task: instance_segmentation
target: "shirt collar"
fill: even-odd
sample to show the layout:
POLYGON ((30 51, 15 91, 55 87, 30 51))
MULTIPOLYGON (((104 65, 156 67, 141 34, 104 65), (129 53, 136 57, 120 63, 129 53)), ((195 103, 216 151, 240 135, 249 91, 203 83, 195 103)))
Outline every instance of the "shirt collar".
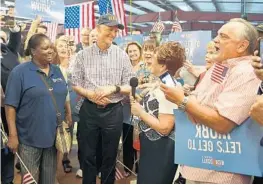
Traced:
POLYGON ((222 66, 223 65, 227 67, 232 68, 239 64, 242 60, 243 63, 244 61, 249 62, 251 62, 252 58, 252 56, 242 56, 244 57, 240 57, 228 59, 222 62, 222 66))
POLYGON ((109 54, 111 51, 113 46, 112 45, 107 49, 103 51, 98 47, 97 43, 94 43, 92 46, 94 49, 96 53, 103 54, 109 54))
MULTIPOLYGON (((42 73, 44 72, 35 64, 31 61, 30 64, 30 70, 35 71, 42 73)), ((48 77, 49 76, 50 76, 54 75, 54 66, 52 64, 48 64, 50 65, 50 69, 48 77)))

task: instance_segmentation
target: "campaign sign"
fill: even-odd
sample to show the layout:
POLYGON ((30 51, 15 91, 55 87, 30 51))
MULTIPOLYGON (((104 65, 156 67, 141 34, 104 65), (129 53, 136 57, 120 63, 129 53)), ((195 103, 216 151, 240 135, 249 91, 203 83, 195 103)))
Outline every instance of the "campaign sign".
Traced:
POLYGON ((127 44, 130 42, 138 42, 141 46, 143 43, 143 35, 139 34, 141 35, 131 35, 123 37, 118 37, 113 41, 116 42, 117 45, 123 49, 126 49, 127 44))
POLYGON ((177 32, 169 34, 169 41, 176 41, 180 42, 185 48, 186 54, 187 61, 188 60, 195 65, 205 65, 205 61, 206 49, 207 45, 211 40, 211 31, 188 31, 186 32, 177 32))
POLYGON ((263 146, 260 145, 261 138, 263 137, 263 129, 255 122, 250 118, 245 121, 241 125, 236 127, 230 134, 220 134, 209 128, 201 124, 193 124, 186 115, 186 113, 179 110, 174 110, 174 114, 176 118, 175 150, 175 164, 183 164, 189 166, 206 169, 229 172, 255 176, 263 176, 263 170, 262 162, 263 158, 263 146))
POLYGON ((15 3, 15 16, 30 19, 35 19, 37 15, 41 16, 42 20, 42 21, 46 21, 59 23, 64 24, 64 11, 65 9, 64 4, 64 0, 16 0, 15 3))

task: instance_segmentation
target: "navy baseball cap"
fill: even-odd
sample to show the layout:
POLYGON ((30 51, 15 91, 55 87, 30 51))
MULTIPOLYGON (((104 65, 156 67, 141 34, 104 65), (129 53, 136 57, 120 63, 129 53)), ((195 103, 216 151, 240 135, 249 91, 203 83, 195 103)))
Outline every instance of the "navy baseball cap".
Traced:
POLYGON ((100 16, 97 24, 100 25, 112 26, 116 26, 120 29, 122 30, 124 29, 124 25, 119 23, 116 16, 111 14, 104 14, 106 15, 102 15, 100 16))

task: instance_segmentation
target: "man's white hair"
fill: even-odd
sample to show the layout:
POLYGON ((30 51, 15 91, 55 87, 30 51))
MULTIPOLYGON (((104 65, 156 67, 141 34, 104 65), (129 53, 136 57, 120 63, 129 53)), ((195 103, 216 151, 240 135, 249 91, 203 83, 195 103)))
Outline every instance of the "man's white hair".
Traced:
POLYGON ((249 42, 249 45, 247 49, 248 53, 253 55, 254 51, 255 50, 257 45, 258 33, 256 29, 252 24, 245 20, 241 18, 233 18, 235 19, 231 19, 230 22, 237 22, 242 24, 244 29, 239 29, 240 34, 240 38, 241 37, 249 42))

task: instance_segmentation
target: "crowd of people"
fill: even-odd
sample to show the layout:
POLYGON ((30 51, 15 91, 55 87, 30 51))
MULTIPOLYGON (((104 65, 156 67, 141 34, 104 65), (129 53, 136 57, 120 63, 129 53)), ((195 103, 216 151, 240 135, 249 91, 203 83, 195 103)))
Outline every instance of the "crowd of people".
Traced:
POLYGON ((83 28, 81 32, 81 42, 76 44, 74 38, 60 33, 54 43, 46 36, 47 28, 41 24, 40 16, 34 20, 24 42, 21 41, 21 27, 16 25, 10 29, 9 41, 5 33, 1 33, 1 115, 2 123, 1 128, 8 136, 7 142, 1 143, 1 183, 10 184, 14 179, 14 153, 18 153, 22 161, 18 161, 16 166, 20 169, 23 183, 29 171, 36 183, 56 183, 56 171, 62 167, 65 173, 70 173, 72 169, 71 161, 67 155, 57 151, 55 144, 58 124, 57 113, 61 112, 61 118, 68 124, 68 130, 73 138, 73 126, 77 123, 77 134, 79 169, 76 175, 83 179, 83 183, 94 184, 98 175, 101 179, 101 183, 115 183, 115 169, 119 143, 122 134, 123 151, 124 176, 128 178, 133 170, 138 174, 137 183, 144 184, 173 183, 176 171, 180 172, 178 183, 192 183, 196 184, 205 183, 251 183, 254 177, 254 183, 263 183, 263 178, 246 175, 198 168, 175 164, 174 159, 176 124, 174 113, 174 109, 185 111, 192 122, 202 124, 219 133, 228 134, 250 117, 263 126, 263 60, 257 56, 257 39, 263 36, 263 25, 255 27, 246 20, 238 18, 232 19, 221 27, 216 38, 207 44, 206 64, 203 70, 197 68, 186 59, 185 48, 178 42, 172 40, 162 44, 160 33, 152 33, 151 37, 141 45, 136 42, 129 42, 124 50, 113 42, 117 35, 118 31, 124 29, 123 25, 119 23, 114 15, 107 14, 100 16, 95 29, 83 28), (221 82, 213 79, 212 75, 218 65, 223 66, 225 70, 224 78, 221 82), (139 83, 135 97, 131 95, 130 78, 137 77, 139 83), (172 84, 164 83, 164 79, 169 74, 173 80, 172 84), (139 142, 139 148, 134 146, 135 140, 139 142), (26 55, 20 54, 22 49, 26 55))

